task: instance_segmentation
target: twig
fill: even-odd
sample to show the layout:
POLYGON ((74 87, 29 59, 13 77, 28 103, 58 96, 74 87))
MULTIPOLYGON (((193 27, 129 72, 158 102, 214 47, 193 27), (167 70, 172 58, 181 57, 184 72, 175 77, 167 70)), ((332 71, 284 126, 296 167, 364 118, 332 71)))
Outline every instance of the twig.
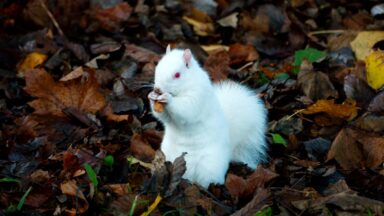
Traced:
POLYGON ((53 15, 49 10, 43 1, 44 0, 39 0, 40 3, 43 8, 51 20, 58 31, 58 32, 61 36, 65 37, 65 35, 62 30, 57 21, 53 15))
POLYGON ((320 31, 316 31, 310 32, 308 34, 309 36, 321 34, 338 34, 346 32, 346 30, 318 30, 320 31))

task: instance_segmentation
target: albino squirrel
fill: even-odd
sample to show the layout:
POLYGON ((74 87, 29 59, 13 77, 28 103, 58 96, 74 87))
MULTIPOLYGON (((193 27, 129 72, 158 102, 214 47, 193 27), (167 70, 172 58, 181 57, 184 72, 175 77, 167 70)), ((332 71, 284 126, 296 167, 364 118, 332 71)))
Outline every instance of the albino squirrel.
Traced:
POLYGON ((267 112, 262 102, 253 91, 242 85, 231 81, 225 81, 213 85, 206 71, 200 67, 189 49, 183 50, 173 49, 172 52, 168 45, 166 53, 159 62, 156 68, 154 90, 148 95, 153 115, 165 126, 165 132, 161 147, 168 161, 173 161, 185 151, 186 171, 183 177, 206 188, 212 183, 223 184, 230 161, 244 163, 254 170, 258 163, 265 160, 267 145, 265 139, 267 112))

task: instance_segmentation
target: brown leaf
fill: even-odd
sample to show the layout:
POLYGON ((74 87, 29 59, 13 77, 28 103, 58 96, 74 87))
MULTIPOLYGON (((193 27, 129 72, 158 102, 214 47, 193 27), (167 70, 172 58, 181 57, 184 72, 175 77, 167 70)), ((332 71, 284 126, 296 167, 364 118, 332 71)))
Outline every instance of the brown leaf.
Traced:
POLYGON ((384 138, 377 134, 372 133, 368 133, 348 128, 341 130, 333 142, 331 147, 328 153, 327 160, 335 158, 338 163, 345 169, 349 169, 360 168, 364 166, 369 167, 376 167, 384 162, 384 138))
POLYGON ((247 62, 254 61, 259 59, 259 55, 255 48, 251 45, 247 44, 247 45, 237 43, 235 44, 230 45, 229 50, 228 52, 231 60, 230 63, 231 65, 234 64, 242 63, 247 62))
POLYGON ((259 165, 255 171, 245 180, 242 178, 238 176, 229 173, 226 180, 225 185, 231 194, 232 196, 245 198, 250 196, 255 192, 256 188, 263 188, 266 183, 275 178, 279 175, 273 172, 268 169, 266 169, 259 165))
POLYGON ((320 165, 320 162, 315 161, 303 160, 297 160, 292 163, 294 164, 302 167, 309 168, 314 168, 320 165))
POLYGON ((86 212, 89 206, 88 202, 83 193, 77 186, 75 181, 73 180, 69 180, 71 181, 64 182, 60 184, 60 188, 63 194, 77 198, 73 200, 77 200, 82 201, 75 204, 75 203, 72 205, 77 207, 75 208, 65 209, 67 210, 65 211, 71 214, 80 214, 86 212))
POLYGON ((374 215, 378 215, 382 213, 384 209, 384 204, 383 202, 359 196, 355 192, 347 191, 314 200, 309 203, 309 209, 319 210, 323 208, 327 205, 333 205, 339 207, 343 211, 345 215, 355 214, 357 213, 366 214, 366 209, 370 209, 374 215))
POLYGON ((238 176, 230 173, 228 173, 226 178, 225 185, 231 195, 235 197, 243 197, 244 195, 245 190, 247 186, 247 184, 246 180, 241 177, 238 176))
POLYGON ((338 94, 332 83, 330 81, 328 75, 322 72, 317 72, 313 71, 312 66, 307 66, 308 62, 304 60, 301 66, 301 70, 298 75, 298 83, 305 95, 312 99, 314 101, 320 99, 327 99, 328 97, 332 97, 337 98, 338 94))
POLYGON ((184 158, 184 157, 186 153, 183 153, 182 155, 178 157, 174 160, 172 168, 171 177, 168 189, 165 194, 164 197, 170 196, 176 189, 178 185, 179 185, 186 170, 186 162, 184 158))
POLYGON ((339 181, 333 184, 328 185, 326 189, 323 192, 323 194, 327 196, 329 195, 338 194, 336 193, 346 192, 351 190, 348 186, 345 180, 339 180, 339 181))
POLYGON ((353 74, 350 74, 344 77, 344 91, 347 97, 356 100, 357 103, 359 107, 365 107, 371 101, 375 94, 375 93, 364 80, 360 79, 353 74))
POLYGON ((106 189, 119 196, 127 195, 130 187, 129 183, 124 183, 120 184, 116 183, 117 184, 111 184, 105 185, 104 184, 103 189, 106 189))
POLYGON ((108 121, 112 121, 117 122, 127 121, 129 122, 133 121, 132 117, 129 115, 120 115, 113 113, 113 111, 110 104, 108 104, 105 108, 102 113, 102 115, 106 117, 108 121))
POLYGON ((160 148, 161 140, 162 142, 164 132, 163 131, 159 131, 154 129, 147 129, 143 131, 143 136, 145 136, 148 141, 154 149, 158 149, 160 148))
POLYGON ((341 166, 345 169, 360 168, 363 164, 364 157, 362 153, 359 147, 360 147, 356 141, 351 135, 354 131, 350 129, 342 129, 336 137, 333 142, 327 156, 327 160, 335 158, 341 166))
POLYGON ((336 117, 341 118, 347 120, 351 120, 356 117, 357 113, 356 101, 346 99, 343 104, 336 104, 335 105, 334 100, 319 100, 314 104, 306 108, 303 112, 305 114, 328 113, 327 114, 333 117, 336 117))
POLYGON ((35 171, 30 175, 30 177, 31 181, 37 183, 42 183, 47 182, 50 178, 49 172, 48 171, 44 171, 44 170, 39 169, 35 171))
POLYGON ((278 176, 276 173, 268 169, 263 168, 261 165, 259 165, 253 174, 252 174, 247 178, 248 186, 248 190, 253 192, 256 188, 264 187, 266 183, 267 183, 278 176))
POLYGON ((136 157, 141 160, 146 162, 150 162, 153 160, 156 153, 155 151, 148 142, 145 137, 140 134, 136 133, 134 133, 130 141, 130 149, 135 157, 136 157))
POLYGON ((96 113, 96 112, 101 110, 105 105, 105 98, 98 90, 98 84, 93 73, 90 73, 88 77, 85 81, 82 79, 71 80, 66 83, 56 83, 53 79, 45 70, 36 69, 30 70, 25 73, 26 84, 25 91, 31 95, 38 98, 28 104, 35 109, 34 113, 42 115, 50 115, 62 117, 66 116, 63 111, 67 108, 75 108, 82 112, 96 113))
POLYGON ((371 132, 379 132, 384 131, 384 116, 371 113, 366 113, 354 121, 353 125, 363 130, 371 132))
POLYGON ((104 9, 98 5, 98 6, 93 9, 91 13, 92 17, 99 23, 101 28, 108 31, 112 32, 119 31, 122 26, 123 22, 127 21, 131 14, 133 9, 132 8, 127 2, 122 2, 117 4, 112 7, 105 9, 104 9))
POLYGON ((76 68, 75 69, 61 78, 60 81, 67 81, 71 80, 76 79, 82 76, 86 76, 84 75, 86 74, 82 66, 76 68))
POLYGON ((28 195, 25 200, 25 205, 27 205, 34 208, 38 208, 45 204, 48 200, 53 198, 52 196, 53 194, 51 190, 47 188, 44 188, 44 191, 40 190, 36 192, 37 191, 31 190, 33 191, 29 194, 28 195))
POLYGON ((160 56, 157 54, 147 49, 137 46, 133 44, 125 44, 126 49, 125 50, 125 55, 132 57, 135 60, 141 63, 152 63, 157 62, 160 60, 160 56))
POLYGON ((359 12, 355 14, 348 16, 345 17, 342 22, 348 29, 355 30, 362 30, 366 29, 366 26, 373 22, 373 18, 370 15, 370 14, 365 11, 361 12, 359 12))
POLYGON ((370 103, 368 107, 368 111, 372 112, 383 113, 384 111, 384 91, 382 91, 374 97, 372 101, 370 103))
POLYGON ((261 210, 268 205, 272 204, 271 203, 271 194, 267 189, 263 189, 256 193, 256 194, 250 202, 245 206, 233 214, 231 215, 233 216, 252 215, 261 210))
POLYGON ((216 51, 210 54, 208 58, 206 60, 204 66, 204 68, 208 71, 211 78, 214 82, 227 79, 228 73, 229 73, 229 69, 230 57, 227 51, 223 50, 219 50, 221 51, 216 51))

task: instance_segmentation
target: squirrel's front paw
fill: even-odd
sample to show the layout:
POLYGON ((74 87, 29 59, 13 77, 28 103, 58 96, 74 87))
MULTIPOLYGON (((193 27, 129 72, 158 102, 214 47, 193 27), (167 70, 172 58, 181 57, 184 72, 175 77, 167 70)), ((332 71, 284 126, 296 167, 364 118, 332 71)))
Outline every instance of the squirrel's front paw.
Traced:
POLYGON ((163 93, 157 97, 157 101, 161 103, 165 103, 163 104, 169 103, 170 99, 171 101, 172 96, 171 94, 166 92, 167 93, 163 93))

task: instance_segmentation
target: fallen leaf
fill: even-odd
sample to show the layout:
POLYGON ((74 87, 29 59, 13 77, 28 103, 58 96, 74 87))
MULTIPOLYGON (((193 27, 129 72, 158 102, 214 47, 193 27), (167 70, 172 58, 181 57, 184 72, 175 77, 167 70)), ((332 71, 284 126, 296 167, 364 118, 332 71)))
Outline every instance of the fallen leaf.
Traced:
POLYGON ((354 99, 359 107, 366 107, 375 95, 374 91, 371 89, 365 81, 357 77, 353 74, 350 74, 344 77, 344 91, 347 97, 347 98, 354 99))
POLYGON ((370 132, 380 132, 384 131, 384 116, 375 114, 376 113, 365 113, 365 114, 356 119, 353 123, 353 125, 360 129, 370 132))
POLYGON ((232 174, 233 173, 228 173, 226 178, 225 185, 229 192, 233 197, 243 197, 246 189, 247 187, 247 183, 245 179, 236 175, 232 174))
POLYGON ((90 73, 86 81, 79 79, 73 80, 66 83, 56 83, 53 79, 45 70, 39 69, 32 70, 28 70, 25 74, 26 84, 25 91, 32 96, 38 98, 28 104, 35 109, 34 113, 42 115, 52 115, 62 117, 66 116, 64 110, 68 108, 74 108, 82 112, 96 113, 96 112, 101 110, 105 105, 105 98, 98 90, 98 84, 94 74, 90 73))
POLYGON ((252 215, 261 210, 265 207, 269 205, 271 205, 271 194, 267 189, 263 189, 258 192, 257 192, 253 198, 249 203, 239 210, 235 212, 235 213, 231 215, 233 216, 252 215))
POLYGON ((79 214, 81 214, 87 211, 89 206, 88 202, 83 193, 77 186, 75 181, 73 180, 69 180, 71 181, 64 182, 60 184, 60 188, 62 193, 66 195, 71 196, 77 198, 75 199, 83 202, 79 203, 75 203, 72 205, 77 207, 75 208, 70 208, 65 210, 66 212, 74 215, 79 214))
POLYGON ((188 24, 192 25, 195 33, 200 36, 208 36, 213 34, 215 30, 213 23, 208 22, 206 23, 198 21, 194 19, 190 18, 186 16, 183 16, 182 19, 186 21, 188 24))
POLYGON ((228 53, 230 57, 231 61, 230 62, 231 65, 245 62, 255 61, 259 59, 259 55, 255 48, 251 45, 247 44, 247 45, 236 43, 237 44, 231 44, 229 47, 229 49, 228 53))
POLYGON ((327 205, 332 205, 336 206, 341 209, 341 210, 345 215, 349 215, 359 213, 363 215, 366 214, 366 209, 370 209, 374 214, 381 214, 384 209, 384 203, 380 201, 375 200, 360 196, 358 196, 355 192, 351 191, 347 191, 345 192, 338 193, 326 197, 322 197, 314 200, 308 200, 308 205, 302 207, 305 207, 299 209, 308 211, 313 210, 319 210, 323 209, 327 205))
POLYGON ((30 175, 30 177, 31 181, 35 183, 42 183, 47 182, 50 178, 49 172, 48 171, 44 171, 44 170, 39 169, 35 171, 30 175))
POLYGON ((147 49, 137 46, 133 44, 125 44, 125 55, 131 57, 140 63, 152 63, 157 62, 160 60, 160 56, 157 54, 147 49))
POLYGON ((375 43, 376 43, 384 38, 384 31, 360 31, 356 37, 351 43, 351 47, 355 53, 357 59, 360 60, 365 60, 371 51, 375 43))
MULTIPOLYGON (((384 51, 380 50, 378 50, 371 53, 367 56, 365 61, 366 63, 366 68, 367 74, 366 72, 367 80, 368 84, 373 88, 377 90, 378 89, 384 85, 384 73, 383 75, 384 67, 384 51)), ((383 37, 384 39, 384 34, 383 37)))
POLYGON ((351 120, 357 116, 357 111, 356 102, 348 99, 341 104, 336 104, 335 105, 334 100, 319 100, 314 104, 308 107, 304 110, 303 109, 302 113, 307 114, 326 113, 331 116, 341 118, 347 120, 351 120))
POLYGON ((279 175, 275 173, 268 169, 263 168, 260 164, 255 171, 249 176, 248 176, 246 180, 241 177, 229 173, 227 176, 225 184, 226 187, 232 196, 242 198, 246 198, 252 196, 256 189, 259 188, 264 188, 266 183, 267 183, 278 176, 279 175))
POLYGON ((210 54, 206 60, 204 66, 204 68, 208 71, 211 78, 214 82, 227 79, 227 77, 229 73, 229 68, 230 58, 227 51, 222 50, 210 54))
POLYGON ((41 65, 47 60, 48 56, 44 54, 37 52, 33 52, 29 54, 22 60, 22 62, 17 65, 18 71, 18 76, 20 77, 24 77, 24 73, 28 70, 33 69, 40 65, 41 65))
POLYGON ((85 67, 86 66, 90 68, 97 69, 99 68, 97 61, 98 60, 105 60, 109 58, 109 54, 101 54, 97 56, 89 61, 90 62, 85 63, 85 67))
POLYGON ((81 67, 78 67, 60 79, 60 81, 67 81, 75 79, 85 75, 86 74, 83 68, 83 67, 79 66, 81 67))
POLYGON ((99 24, 101 28, 108 31, 113 32, 119 31, 123 26, 122 27, 123 22, 127 21, 131 14, 133 10, 131 6, 126 2, 120 2, 113 6, 105 9, 100 6, 99 5, 94 8, 90 14, 91 14, 92 18, 96 20, 99 24))
POLYGON ((112 121, 117 122, 127 121, 129 122, 133 121, 132 116, 130 115, 119 115, 114 113, 112 109, 110 104, 108 104, 105 108, 102 113, 102 115, 106 117, 108 121, 112 121))
POLYGON ((238 17, 239 13, 237 12, 235 12, 233 13, 218 20, 217 19, 217 23, 221 26, 226 27, 231 27, 236 29, 237 27, 238 22, 239 18, 238 17))
POLYGON ((293 164, 303 167, 308 168, 314 168, 320 165, 320 162, 315 161, 303 160, 295 160, 297 161, 293 161, 293 164))
POLYGON ((348 128, 341 130, 333 142, 331 147, 328 153, 327 160, 335 158, 338 163, 345 169, 351 169, 364 167, 376 167, 384 162, 384 138, 378 134, 372 133, 368 133, 348 128))
POLYGON ((201 45, 201 48, 206 52, 209 54, 212 53, 222 50, 228 51, 229 49, 229 47, 225 45, 216 44, 213 44, 209 45, 201 45))
POLYGON ((127 195, 130 187, 129 183, 120 183, 122 184, 117 183, 115 184, 108 184, 103 186, 102 188, 112 192, 114 194, 120 196, 127 195))
POLYGON ((322 161, 324 160, 327 153, 331 145, 331 143, 329 140, 319 137, 314 139, 306 141, 303 143, 307 152, 308 156, 311 160, 322 161))
POLYGON ((337 90, 335 88, 329 78, 327 74, 317 71, 313 71, 313 67, 309 62, 304 60, 301 66, 301 70, 298 75, 297 81, 303 92, 307 96, 314 101, 320 99, 326 99, 330 97, 337 98, 338 94, 337 90))
POLYGON ((329 184, 325 190, 324 189, 323 194, 327 196, 343 192, 346 192, 351 190, 345 180, 343 179, 344 180, 340 180, 333 184, 329 184))
POLYGON ((296 51, 294 57, 294 65, 295 67, 294 72, 298 73, 300 71, 299 69, 304 59, 311 63, 312 63, 325 58, 327 54, 325 53, 327 52, 316 50, 318 49, 311 48, 307 48, 305 49, 296 51))
POLYGON ((346 15, 342 21, 342 22, 347 29, 349 29, 357 31, 361 31, 367 28, 365 27, 369 25, 370 25, 374 20, 368 12, 367 14, 367 11, 362 10, 354 14, 347 16, 346 15))
POLYGON ((128 156, 130 157, 127 157, 127 161, 128 161, 130 165, 138 163, 139 164, 141 164, 139 165, 148 169, 152 169, 151 170, 154 168, 152 164, 150 163, 144 162, 132 156, 128 156))
POLYGON ((379 93, 373 98, 368 107, 368 111, 377 113, 381 113, 384 112, 384 91, 382 91, 379 93))
POLYGON ((151 146, 146 139, 146 138, 141 135, 137 133, 134 133, 130 141, 130 149, 135 157, 146 162, 149 162, 153 160, 155 156, 156 152, 151 146))
POLYGON ((189 12, 188 10, 188 17, 197 21, 204 23, 212 23, 212 20, 210 16, 205 12, 195 7, 191 7, 190 10, 189 12))

